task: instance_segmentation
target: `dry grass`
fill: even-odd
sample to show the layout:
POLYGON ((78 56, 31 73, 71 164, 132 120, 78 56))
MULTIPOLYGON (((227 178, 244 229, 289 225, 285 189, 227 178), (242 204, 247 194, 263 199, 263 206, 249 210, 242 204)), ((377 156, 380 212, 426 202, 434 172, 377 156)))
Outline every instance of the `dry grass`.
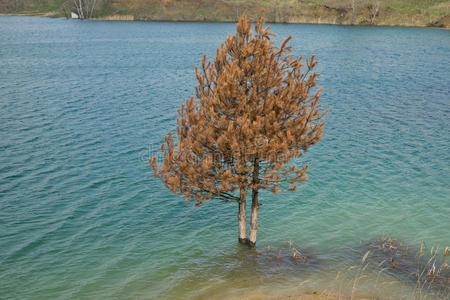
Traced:
POLYGON ((119 21, 132 21, 134 20, 134 16, 132 15, 108 15, 96 19, 102 20, 119 21))
POLYGON ((367 249, 372 260, 377 263, 380 270, 415 284, 414 290, 410 299, 426 299, 431 296, 443 297, 450 298, 450 269, 447 260, 450 255, 450 251, 447 246, 442 252, 439 248, 432 247, 428 252, 426 246, 423 242, 419 250, 415 250, 399 241, 390 237, 382 237, 367 245, 367 249))
POLYGON ((315 295, 299 296, 299 299, 312 299, 316 296, 321 296, 316 299, 378 299, 398 299, 419 300, 450 299, 450 267, 447 261, 450 256, 450 247, 441 250, 434 247, 428 250, 424 243, 419 249, 414 249, 398 240, 387 237, 382 237, 367 244, 366 249, 358 265, 351 266, 338 272, 335 279, 335 287, 319 292, 315 295), (364 280, 365 289, 369 286, 374 292, 398 286, 405 286, 406 295, 400 292, 401 296, 396 295, 379 297, 378 293, 371 295, 361 294, 361 284, 364 280), (375 279, 373 273, 377 274, 375 279))

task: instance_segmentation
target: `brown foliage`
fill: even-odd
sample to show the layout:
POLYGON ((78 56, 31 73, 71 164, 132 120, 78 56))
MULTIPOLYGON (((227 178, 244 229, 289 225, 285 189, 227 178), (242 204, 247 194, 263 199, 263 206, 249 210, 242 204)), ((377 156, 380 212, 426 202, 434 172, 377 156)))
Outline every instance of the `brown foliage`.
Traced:
POLYGON ((155 176, 159 176, 164 183, 172 192, 184 195, 187 200, 195 199, 197 204, 202 204, 205 200, 216 199, 239 202, 239 188, 246 197, 248 190, 269 189, 275 193, 279 190, 295 190, 298 183, 306 180, 307 165, 300 168, 293 164, 288 164, 291 159, 301 157, 310 146, 315 144, 321 139, 324 123, 318 121, 326 114, 319 111, 321 90, 314 90, 318 74, 312 72, 317 63, 313 56, 304 63, 302 57, 295 57, 291 53, 291 47, 287 45, 291 37, 284 40, 280 47, 276 47, 271 39, 275 34, 269 32, 270 26, 264 27, 264 20, 257 21, 252 32, 252 20, 248 21, 244 14, 237 25, 237 34, 229 36, 217 51, 215 61, 208 63, 205 54, 200 67, 195 69, 198 82, 196 89, 197 102, 193 97, 187 100, 181 107, 177 121, 177 144, 171 133, 166 136, 161 148, 164 153, 164 161, 160 165, 154 156, 150 161, 155 176))

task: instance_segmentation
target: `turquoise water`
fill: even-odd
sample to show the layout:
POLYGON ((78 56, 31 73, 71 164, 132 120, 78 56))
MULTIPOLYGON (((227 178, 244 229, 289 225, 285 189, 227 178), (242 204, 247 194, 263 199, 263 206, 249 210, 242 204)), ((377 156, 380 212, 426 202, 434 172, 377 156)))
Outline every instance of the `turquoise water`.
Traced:
MULTIPOLYGON (((157 179, 153 178, 146 160, 160 144, 164 134, 175 128, 176 110, 185 99, 193 95, 195 83, 194 66, 199 64, 204 52, 213 57, 216 47, 235 29, 233 24, 209 23, 163 23, 82 21, 25 17, 0 17, 0 299, 143 299, 232 298, 237 295, 288 295, 318 290, 340 291, 342 283, 335 280, 336 272, 358 263, 361 256, 354 251, 359 245, 387 233, 411 245, 450 246, 450 35, 448 31, 435 29, 296 25, 273 25, 273 31, 285 38, 292 33, 294 54, 316 55, 319 61, 320 84, 324 89, 322 104, 330 110, 322 141, 307 153, 304 160, 310 163, 309 179, 297 192, 274 195, 262 193, 257 257, 237 244, 237 206, 223 203, 208 203, 198 208, 169 193, 157 179), (267 247, 285 247, 289 241, 315 254, 317 262, 306 265, 275 263, 263 254, 267 247)), ((370 282, 361 283, 359 292, 409 298, 410 285, 400 282, 381 288, 370 282)))

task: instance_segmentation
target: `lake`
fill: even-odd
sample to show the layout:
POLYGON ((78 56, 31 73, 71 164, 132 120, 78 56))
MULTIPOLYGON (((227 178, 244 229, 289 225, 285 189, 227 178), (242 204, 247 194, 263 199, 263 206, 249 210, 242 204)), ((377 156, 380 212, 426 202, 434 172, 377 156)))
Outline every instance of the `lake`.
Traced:
MULTIPOLYGON (((420 247, 421 243, 442 249, 450 245, 450 37, 449 30, 422 28, 354 27, 318 25, 272 24, 278 42, 291 34, 294 55, 317 56, 323 106, 329 110, 322 140, 308 151, 303 161, 310 163, 309 178, 295 193, 273 194, 262 192, 257 249, 253 253, 237 244, 237 205, 214 201, 199 208, 170 193, 153 175, 146 159, 158 150, 165 134, 176 128, 176 109, 193 94, 196 83, 194 67, 199 64, 204 53, 214 59, 216 49, 235 28, 234 24, 218 23, 121 22, 87 21, 30 17, 0 17, 0 299, 199 299, 244 297, 285 296, 327 291, 349 295, 356 277, 351 267, 360 264, 362 254, 356 250, 368 242, 384 235, 393 237, 412 247, 420 247), (314 263, 299 265, 263 254, 292 245, 314 254, 314 263)), ((357 294, 411 300, 414 285, 392 274, 380 274, 369 266, 357 287, 357 294)))

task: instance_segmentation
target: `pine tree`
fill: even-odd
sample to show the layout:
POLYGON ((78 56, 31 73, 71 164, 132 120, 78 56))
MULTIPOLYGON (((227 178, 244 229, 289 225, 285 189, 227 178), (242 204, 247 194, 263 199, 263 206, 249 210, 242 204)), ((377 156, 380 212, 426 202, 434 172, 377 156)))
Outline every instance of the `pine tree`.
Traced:
POLYGON ((178 111, 176 140, 170 132, 161 147, 165 157, 161 165, 154 156, 150 162, 156 176, 174 193, 185 196, 187 201, 194 199, 198 206, 208 200, 220 200, 238 203, 239 241, 254 248, 256 241, 258 213, 259 207, 258 194, 261 189, 268 189, 275 193, 283 190, 296 191, 298 183, 305 181, 308 164, 298 168, 291 160, 302 156, 310 146, 315 144, 321 139, 324 123, 319 121, 327 112, 321 113, 319 101, 322 89, 315 88, 318 74, 312 72, 317 63, 313 56, 304 63, 302 57, 295 57, 291 54, 292 48, 287 45, 291 37, 283 41, 280 47, 276 47, 271 39, 275 34, 269 32, 270 26, 264 27, 264 19, 256 23, 252 32, 252 22, 244 14, 236 25, 237 33, 229 36, 217 51, 214 62, 208 62, 204 55, 200 69, 196 68, 197 85, 196 90, 196 102, 192 96, 178 111), (246 229, 246 198, 251 191, 252 209, 249 240, 246 229))

